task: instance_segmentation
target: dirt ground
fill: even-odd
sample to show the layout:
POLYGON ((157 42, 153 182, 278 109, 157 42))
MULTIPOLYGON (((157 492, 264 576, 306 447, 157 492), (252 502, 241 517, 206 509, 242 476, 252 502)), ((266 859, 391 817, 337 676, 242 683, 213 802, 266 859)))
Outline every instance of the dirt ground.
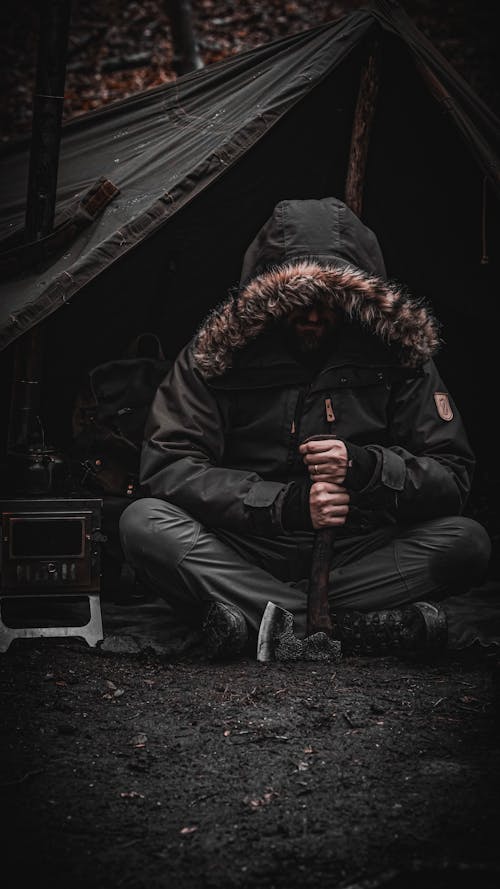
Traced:
POLYGON ((89 647, 82 639, 17 639, 0 658, 3 733, 0 782, 3 801, 3 862, 12 859, 12 885, 152 889, 174 886, 183 889, 263 887, 349 887, 353 889, 443 889, 496 889, 500 882, 499 818, 500 754, 498 735, 499 654, 489 650, 449 653, 434 664, 407 658, 343 658, 338 664, 261 664, 249 658, 219 665, 207 663, 199 644, 170 655, 147 649, 134 654, 89 647))

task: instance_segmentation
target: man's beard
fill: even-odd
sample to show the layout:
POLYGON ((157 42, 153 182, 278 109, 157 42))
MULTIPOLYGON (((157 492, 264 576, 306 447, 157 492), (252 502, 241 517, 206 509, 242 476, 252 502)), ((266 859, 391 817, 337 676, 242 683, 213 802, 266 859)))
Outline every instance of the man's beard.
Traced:
POLYGON ((335 328, 328 322, 321 325, 321 331, 306 330, 299 332, 296 327, 295 323, 287 323, 284 327, 284 337, 287 347, 293 356, 301 361, 319 366, 324 362, 332 348, 335 336, 335 328))
POLYGON ((321 334, 317 334, 312 331, 306 331, 299 333, 293 326, 291 330, 292 337, 295 342, 295 347, 297 351, 305 355, 316 354, 324 349, 325 343, 327 343, 330 338, 327 329, 323 330, 321 334))

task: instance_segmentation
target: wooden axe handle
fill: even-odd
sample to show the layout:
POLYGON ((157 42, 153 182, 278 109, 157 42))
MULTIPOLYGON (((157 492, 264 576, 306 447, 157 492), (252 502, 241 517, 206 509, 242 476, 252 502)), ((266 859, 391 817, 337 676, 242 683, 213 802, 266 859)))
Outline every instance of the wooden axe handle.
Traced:
POLYGON ((328 600, 330 561, 334 539, 335 529, 331 527, 327 527, 316 530, 313 549, 308 596, 307 631, 307 637, 317 632, 325 632, 328 636, 332 635, 333 629, 328 600))
MULTIPOLYGON (((313 549, 308 593, 307 636, 321 631, 331 636, 333 631, 333 627, 330 614, 328 599, 330 563, 335 534, 335 530, 332 526, 316 530, 315 535, 313 549)), ((333 431, 329 434, 325 434, 309 436, 305 441, 329 440, 336 437, 333 431)))

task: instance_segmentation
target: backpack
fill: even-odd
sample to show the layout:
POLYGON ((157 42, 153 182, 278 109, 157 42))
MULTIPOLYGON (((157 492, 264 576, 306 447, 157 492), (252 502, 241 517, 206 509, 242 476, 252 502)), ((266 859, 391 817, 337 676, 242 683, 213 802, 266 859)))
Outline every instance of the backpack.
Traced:
POLYGON ((131 343, 124 358, 106 362, 91 369, 75 401, 72 417, 73 439, 70 458, 72 475, 78 486, 99 494, 119 496, 133 499, 137 493, 139 482, 139 461, 145 423, 156 389, 173 363, 165 358, 159 339, 153 333, 142 333, 131 343))

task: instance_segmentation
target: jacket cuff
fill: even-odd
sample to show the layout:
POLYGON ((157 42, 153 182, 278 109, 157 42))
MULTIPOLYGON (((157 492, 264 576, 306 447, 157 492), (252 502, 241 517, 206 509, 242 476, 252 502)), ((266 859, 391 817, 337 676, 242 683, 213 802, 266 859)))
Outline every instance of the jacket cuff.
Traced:
POLYGON ((345 442, 348 455, 348 467, 344 483, 345 487, 353 491, 360 491, 368 486, 372 482, 374 473, 378 463, 376 454, 364 447, 345 442))
POLYGON ((381 466, 380 479, 383 486, 393 491, 400 492, 404 489, 406 474, 406 464, 404 459, 392 449, 378 446, 373 446, 373 452, 379 452, 381 459, 381 466))
POLYGON ((313 530, 310 512, 309 498, 311 482, 307 479, 297 482, 292 482, 286 491, 282 509, 282 513, 281 517, 283 528, 288 531, 313 530))
POLYGON ((268 481, 259 481, 252 486, 246 495, 243 502, 248 509, 248 516, 254 533, 260 535, 273 535, 279 533, 282 527, 282 510, 286 487, 284 483, 268 481))

